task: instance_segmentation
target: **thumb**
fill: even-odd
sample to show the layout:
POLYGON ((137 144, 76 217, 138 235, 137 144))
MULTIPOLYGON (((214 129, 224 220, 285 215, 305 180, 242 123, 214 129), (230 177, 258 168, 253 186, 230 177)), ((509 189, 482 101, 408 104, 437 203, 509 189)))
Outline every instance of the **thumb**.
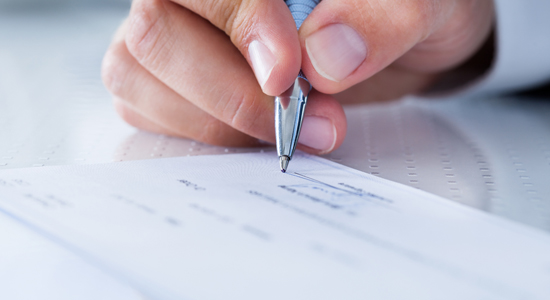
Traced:
POLYGON ((385 68, 417 44, 425 39, 450 16, 455 8, 457 0, 398 1, 364 0, 325 0, 320 3, 303 24, 300 30, 300 37, 302 45, 302 70, 316 89, 327 94, 332 94, 340 92, 368 78, 385 68))
POLYGON ((296 26, 291 14, 284 1, 264 0, 180 0, 172 0, 206 19, 211 23, 226 33, 251 66, 264 93, 273 96, 281 94, 293 83, 299 71, 301 62, 301 50, 296 26))

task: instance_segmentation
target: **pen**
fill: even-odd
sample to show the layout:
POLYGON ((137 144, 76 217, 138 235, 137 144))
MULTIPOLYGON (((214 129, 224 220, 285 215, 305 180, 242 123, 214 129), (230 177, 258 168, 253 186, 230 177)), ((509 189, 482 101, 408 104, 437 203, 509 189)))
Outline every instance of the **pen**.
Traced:
MULTIPOLYGON (((301 70, 292 86, 285 92, 281 95, 275 98, 275 123, 277 152, 279 157, 281 171, 284 173, 287 169, 296 147, 302 124, 306 105, 309 93, 313 88, 301 70)), ((286 4, 289 8, 295 21, 298 30, 306 18, 321 0, 285 0, 286 4)))

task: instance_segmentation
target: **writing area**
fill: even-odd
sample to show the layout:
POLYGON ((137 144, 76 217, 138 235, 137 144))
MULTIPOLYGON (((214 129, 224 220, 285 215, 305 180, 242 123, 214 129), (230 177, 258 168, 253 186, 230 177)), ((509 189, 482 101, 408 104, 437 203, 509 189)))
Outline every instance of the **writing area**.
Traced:
POLYGON ((489 299, 545 299, 549 294, 550 262, 548 254, 550 223, 550 189, 546 178, 550 168, 550 105, 544 100, 523 97, 429 100, 411 97, 396 102, 345 107, 349 122, 347 139, 341 148, 321 158, 301 154, 287 176, 278 173, 275 148, 227 148, 135 130, 118 118, 100 78, 101 59, 116 27, 127 14, 127 7, 104 6, 46 11, 2 11, 0 51, 0 192, 2 204, 1 292, 9 299, 97 299, 179 299, 216 299, 231 292, 236 297, 258 297, 262 291, 272 291, 263 298, 295 296, 353 298, 407 293, 427 298, 445 295, 449 298, 482 297, 489 299), (273 281, 285 288, 274 289, 273 281))

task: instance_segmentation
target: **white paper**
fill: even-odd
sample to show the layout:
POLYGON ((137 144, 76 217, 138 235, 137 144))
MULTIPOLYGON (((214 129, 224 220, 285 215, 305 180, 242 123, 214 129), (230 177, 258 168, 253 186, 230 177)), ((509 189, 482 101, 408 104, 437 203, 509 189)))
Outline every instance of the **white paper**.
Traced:
POLYGON ((59 245, 14 221, 8 215, 0 214, 0 299, 19 300, 76 300, 143 300, 142 295, 94 266, 87 263, 78 256, 59 245))
POLYGON ((287 174, 279 173, 275 153, 265 153, 164 159, 110 164, 9 170, 0 173, 0 208, 84 257, 132 283, 145 294, 157 299, 495 299, 548 299, 550 295, 550 236, 540 231, 465 207, 409 187, 397 184, 312 156, 296 155, 287 174))

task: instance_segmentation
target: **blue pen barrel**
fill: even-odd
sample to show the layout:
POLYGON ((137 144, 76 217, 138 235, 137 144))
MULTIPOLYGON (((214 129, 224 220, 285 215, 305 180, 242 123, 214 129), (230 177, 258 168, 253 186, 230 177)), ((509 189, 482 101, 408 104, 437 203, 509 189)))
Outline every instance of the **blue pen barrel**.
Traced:
MULTIPOLYGON (((281 171, 285 173, 296 148, 302 125, 306 105, 309 93, 313 88, 301 71, 300 73, 292 86, 283 94, 275 98, 275 125, 277 153, 279 157, 281 171)), ((295 21, 298 30, 304 21, 321 0, 285 0, 285 3, 288 7, 295 21)))
POLYGON ((304 21, 307 17, 313 10, 317 4, 319 4, 321 0, 285 0, 286 4, 290 10, 295 21, 297 28, 299 29, 304 21))

